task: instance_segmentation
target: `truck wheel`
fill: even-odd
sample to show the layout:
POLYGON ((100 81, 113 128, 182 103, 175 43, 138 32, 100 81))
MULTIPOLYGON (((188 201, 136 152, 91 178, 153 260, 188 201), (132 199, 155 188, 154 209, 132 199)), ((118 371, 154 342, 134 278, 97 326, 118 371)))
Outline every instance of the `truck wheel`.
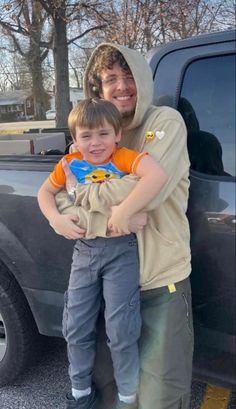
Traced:
POLYGON ((32 353, 36 344, 37 336, 37 331, 35 323, 28 305, 23 293, 14 277, 9 273, 4 265, 0 261, 0 385, 4 385, 12 382, 23 370, 26 367, 32 353))

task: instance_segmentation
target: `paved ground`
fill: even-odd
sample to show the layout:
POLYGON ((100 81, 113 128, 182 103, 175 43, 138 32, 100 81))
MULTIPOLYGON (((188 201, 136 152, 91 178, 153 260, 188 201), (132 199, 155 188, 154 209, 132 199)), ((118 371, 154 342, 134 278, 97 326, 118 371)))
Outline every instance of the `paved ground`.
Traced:
MULTIPOLYGON (((69 381, 67 373, 67 367, 66 346, 64 341, 60 339, 48 339, 43 346, 41 355, 32 363, 32 367, 27 370, 21 378, 16 381, 10 386, 0 388, 0 409, 64 409, 64 397, 69 388, 69 381)), ((199 382, 193 382, 192 387, 192 399, 190 409, 225 409, 228 407, 221 403, 219 406, 213 402, 202 404, 203 397, 206 389, 206 385, 199 382)), ((104 385, 109 381, 111 374, 109 369, 101 365, 101 362, 97 362, 96 369, 96 381, 99 386, 103 387, 104 397, 104 401, 107 400, 106 404, 103 402, 100 409, 108 409, 110 401, 109 397, 114 390, 114 386, 108 383, 104 388, 104 385)), ((235 399, 232 399, 228 409, 236 409, 235 399)))

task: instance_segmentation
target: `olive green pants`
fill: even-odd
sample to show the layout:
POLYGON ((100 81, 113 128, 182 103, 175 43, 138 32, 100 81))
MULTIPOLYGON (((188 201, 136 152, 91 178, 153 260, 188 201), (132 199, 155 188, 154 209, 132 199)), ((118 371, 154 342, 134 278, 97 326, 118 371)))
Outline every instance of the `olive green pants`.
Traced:
POLYGON ((189 279, 186 279, 176 284, 176 291, 171 294, 167 287, 141 292, 142 333, 140 340, 140 361, 141 366, 140 375, 139 402, 139 409, 189 409, 190 405, 191 378, 192 374, 193 340, 192 313, 191 300, 191 291, 189 279))

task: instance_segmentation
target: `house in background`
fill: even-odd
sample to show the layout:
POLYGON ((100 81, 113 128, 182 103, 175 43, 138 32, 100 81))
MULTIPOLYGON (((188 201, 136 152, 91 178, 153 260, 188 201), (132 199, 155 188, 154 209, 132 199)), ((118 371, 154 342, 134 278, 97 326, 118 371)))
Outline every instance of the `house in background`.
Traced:
POLYGON ((83 89, 74 88, 70 88, 70 100, 72 104, 72 107, 76 106, 78 102, 79 102, 85 98, 84 94, 83 89))
MULTIPOLYGON (((73 108, 77 103, 85 98, 84 94, 83 89, 78 88, 74 88, 70 87, 70 96, 71 108, 73 108)), ((53 92, 51 95, 50 106, 51 104, 50 110, 55 110, 55 90, 53 90, 53 92)))
POLYGON ((2 122, 28 119, 33 117, 34 111, 32 91, 29 89, 25 90, 17 90, 2 92, 0 94, 0 119, 2 122))
MULTIPOLYGON (((34 115, 34 103, 33 99, 32 90, 28 89, 24 90, 13 90, 4 92, 0 92, 0 122, 8 122, 24 120, 33 119, 34 115)), ((74 107, 80 100, 84 99, 84 94, 82 89, 74 88, 70 88, 70 97, 71 107, 74 107)), ((55 111, 55 95, 54 91, 52 92, 47 92, 48 97, 49 101, 50 111, 55 111)), ((54 119, 53 117, 49 119, 54 119)))

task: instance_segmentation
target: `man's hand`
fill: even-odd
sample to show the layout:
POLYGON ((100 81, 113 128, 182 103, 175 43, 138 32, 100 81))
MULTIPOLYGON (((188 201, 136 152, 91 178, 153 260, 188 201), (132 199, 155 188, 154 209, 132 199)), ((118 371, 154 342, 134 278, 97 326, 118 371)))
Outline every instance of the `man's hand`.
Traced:
POLYGON ((108 229, 113 232, 115 233, 124 234, 128 234, 132 232, 135 233, 143 228, 147 223, 147 213, 143 212, 136 213, 135 215, 130 216, 119 206, 113 206, 111 209, 111 216, 108 222, 108 229))
POLYGON ((129 221, 129 230, 134 233, 137 233, 138 231, 143 229, 143 228, 147 223, 147 213, 145 212, 139 212, 132 216, 131 217, 129 221))
POLYGON ((84 236, 86 231, 78 226, 77 223, 79 222, 79 218, 75 215, 63 215, 59 214, 52 219, 50 220, 50 224, 53 229, 57 232, 57 234, 64 236, 65 238, 74 240, 85 237, 84 236))
POLYGON ((127 216, 123 210, 119 207, 121 206, 112 206, 111 211, 111 216, 108 221, 108 229, 115 233, 122 234, 120 235, 130 234, 131 232, 129 229, 129 223, 130 219, 128 215, 127 216))

